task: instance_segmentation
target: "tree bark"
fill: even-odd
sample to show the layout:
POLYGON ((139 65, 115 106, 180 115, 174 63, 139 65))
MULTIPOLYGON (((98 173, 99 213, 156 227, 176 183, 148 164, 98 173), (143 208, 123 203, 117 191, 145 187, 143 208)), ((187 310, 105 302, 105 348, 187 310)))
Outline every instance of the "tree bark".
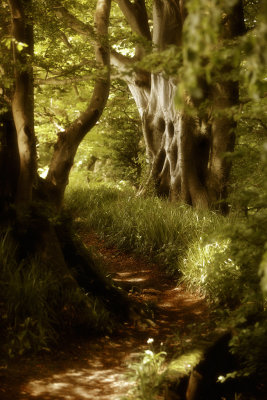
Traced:
MULTIPOLYGON (((229 178, 231 167, 231 162, 229 158, 223 157, 225 153, 234 152, 236 123, 234 119, 229 113, 231 109, 239 104, 239 82, 234 80, 223 78, 230 75, 234 70, 231 62, 223 65, 220 72, 222 77, 212 88, 213 110, 213 115, 211 119, 211 146, 209 158, 209 167, 207 175, 207 186, 210 200, 212 203, 220 201, 220 205, 221 209, 224 213, 228 211, 228 206, 225 200, 227 196, 227 183, 229 178)), ((222 40, 232 40, 244 34, 246 30, 244 20, 244 15, 243 11, 242 0, 238 0, 235 5, 227 10, 221 32, 222 40)))
POLYGON ((4 209, 8 205, 15 202, 19 173, 19 158, 17 140, 17 136, 16 131, 13 120, 12 111, 10 110, 0 116, 0 204, 0 208, 4 209))
POLYGON ((24 12, 25 6, 31 9, 31 0, 26 0, 23 2, 20 0, 9 0, 9 4, 11 12, 12 26, 12 35, 14 39, 13 46, 13 56, 15 68, 15 89, 12 100, 12 112, 17 134, 17 138, 20 161, 20 171, 17 190, 16 201, 18 205, 26 205, 32 200, 32 192, 37 170, 36 163, 36 151, 34 129, 34 110, 33 87, 33 73, 31 63, 31 58, 33 55, 33 27, 29 17, 26 17, 24 12))
POLYGON ((149 157, 151 161, 151 170, 150 179, 153 184, 158 195, 168 197, 173 201, 178 199, 197 208, 208 208, 208 198, 207 191, 205 187, 205 179, 208 161, 209 143, 208 132, 201 130, 200 122, 198 118, 187 115, 186 112, 176 110, 174 104, 175 86, 170 79, 167 79, 162 76, 153 76, 149 105, 143 116, 143 129, 149 157))
POLYGON ((96 61, 103 70, 103 74, 96 82, 91 100, 86 110, 63 132, 58 134, 58 139, 56 144, 46 180, 49 185, 51 194, 51 201, 58 210, 61 207, 66 186, 67 186, 69 174, 74 161, 75 154, 80 143, 84 137, 96 123, 99 119, 102 113, 108 99, 110 84, 110 58, 108 40, 108 29, 111 0, 98 0, 95 15, 95 51, 96 61))

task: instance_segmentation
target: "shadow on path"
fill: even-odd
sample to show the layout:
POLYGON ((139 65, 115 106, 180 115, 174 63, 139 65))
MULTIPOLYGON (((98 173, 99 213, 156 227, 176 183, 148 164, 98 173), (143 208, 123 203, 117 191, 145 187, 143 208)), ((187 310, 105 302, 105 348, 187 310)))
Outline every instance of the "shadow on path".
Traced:
POLYGON ((160 343, 164 343, 164 350, 170 351, 188 330, 190 324, 200 322, 207 318, 207 311, 204 299, 189 293, 181 286, 176 287, 176 282, 168 279, 158 266, 141 259, 123 253, 114 248, 106 248, 104 242, 100 240, 93 234, 83 234, 83 239, 86 245, 94 246, 102 255, 107 270, 118 284, 139 302, 145 302, 151 309, 151 318, 143 320, 139 315, 133 316, 131 323, 127 323, 118 331, 110 337, 94 338, 83 339, 69 344, 66 348, 53 354, 40 355, 30 359, 24 358, 16 362, 11 362, 8 369, 0 368, 0 400, 18 400, 22 399, 51 400, 61 399, 68 400, 119 400, 121 396, 126 394, 131 384, 125 375, 129 370, 127 366, 132 362, 137 360, 141 353, 148 348, 147 340, 153 337, 155 348, 160 349, 160 343))

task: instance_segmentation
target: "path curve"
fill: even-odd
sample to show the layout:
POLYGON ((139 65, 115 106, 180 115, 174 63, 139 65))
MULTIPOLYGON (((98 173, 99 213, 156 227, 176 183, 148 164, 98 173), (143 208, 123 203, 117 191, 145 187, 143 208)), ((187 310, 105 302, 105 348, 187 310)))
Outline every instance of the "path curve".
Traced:
POLYGON ((65 349, 54 353, 10 363, 7 370, 5 366, 0 367, 0 400, 60 400, 119 400, 121 396, 126 394, 131 385, 126 375, 130 363, 137 360, 141 353, 149 347, 147 340, 153 337, 155 349, 160 349, 162 343, 166 351, 170 354, 182 336, 186 334, 191 324, 201 322, 207 318, 207 309, 204 299, 187 292, 183 286, 176 287, 176 282, 167 278, 158 266, 147 261, 124 253, 114 248, 107 248, 102 240, 98 239, 95 234, 83 234, 82 237, 86 245, 94 246, 102 255, 107 270, 121 287, 129 291, 129 295, 151 306, 151 317, 145 319, 133 314, 132 323, 127 323, 118 331, 110 337, 109 336, 73 342, 65 349))

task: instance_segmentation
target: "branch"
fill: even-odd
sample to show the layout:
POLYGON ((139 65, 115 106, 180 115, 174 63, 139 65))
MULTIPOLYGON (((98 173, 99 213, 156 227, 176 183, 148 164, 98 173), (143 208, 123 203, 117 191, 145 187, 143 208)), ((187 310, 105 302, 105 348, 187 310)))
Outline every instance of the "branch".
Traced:
POLYGON ((50 165, 48 174, 46 180, 51 185, 53 194, 53 202, 58 209, 61 207, 65 189, 68 183, 68 179, 69 173, 74 161, 75 154, 80 143, 84 137, 96 123, 99 119, 102 113, 108 99, 110 84, 110 55, 108 39, 108 33, 109 17, 111 4, 111 0, 97 0, 94 23, 95 31, 94 37, 95 45, 95 54, 96 62, 100 64, 105 70, 105 75, 100 78, 96 79, 94 90, 90 101, 86 110, 74 121, 70 125, 65 131, 59 134, 55 149, 50 165))
MULTIPOLYGON (((73 83, 77 83, 83 81, 93 79, 96 75, 95 73, 87 74, 79 76, 68 76, 72 71, 58 71, 50 72, 52 76, 45 78, 35 78, 34 82, 36 86, 41 85, 53 85, 57 86, 66 85, 73 83)), ((118 73, 112 73, 112 78, 123 77, 125 80, 125 76, 130 76, 132 72, 131 64, 134 67, 135 58, 131 58, 123 55, 119 53, 112 49, 111 54, 111 63, 118 71, 118 73)), ((80 67, 88 64, 88 60, 84 60, 86 61, 75 66, 74 72, 80 67)), ((99 71, 99 66, 94 63, 91 67, 99 71)))
MULTIPOLYGON (((66 8, 62 6, 60 1, 57 1, 55 6, 54 11, 57 17, 65 22, 68 26, 70 28, 76 32, 88 38, 89 37, 95 39, 95 34, 94 30, 92 26, 88 24, 86 24, 81 21, 75 16, 69 12, 66 8)), ((121 72, 126 70, 125 66, 136 61, 129 57, 123 55, 119 53, 112 49, 111 54, 111 61, 112 65, 118 68, 121 72)))
POLYGON ((58 1, 54 2, 55 6, 53 8, 55 14, 59 19, 64 20, 65 23, 71 28, 78 33, 84 36, 94 38, 95 34, 94 30, 92 26, 88 24, 86 24, 81 21, 75 16, 72 14, 63 6, 62 5, 60 1, 58 1))
POLYGON ((78 82, 92 79, 92 76, 94 75, 82 75, 84 76, 71 77, 73 78, 58 79, 58 76, 50 77, 46 79, 35 79, 35 84, 36 86, 41 85, 54 85, 56 86, 67 85, 71 83, 76 83, 78 82))
POLYGON ((73 46, 72 46, 67 37, 65 33, 61 31, 61 33, 60 31, 61 37, 65 45, 70 49, 72 49, 73 46))
MULTIPOLYGON (((92 97, 87 109, 75 120, 67 130, 70 134, 75 131, 77 136, 81 140, 88 131, 92 128, 99 118, 106 103, 108 97, 110 84, 110 55, 108 39, 108 26, 110 7, 111 0, 98 0, 95 15, 95 32, 93 31, 95 39, 95 55, 96 63, 100 64, 101 68, 106 67, 105 77, 98 78, 96 81, 92 97)), ((68 11, 67 15, 71 15, 68 11)))
POLYGON ((119 6, 130 26, 133 31, 139 35, 151 41, 151 35, 149 27, 148 20, 147 12, 144 0, 135 0, 133 4, 128 0, 118 0, 119 6))
POLYGON ((117 67, 120 72, 125 72, 128 70, 129 72, 129 66, 134 64, 137 60, 133 57, 133 58, 123 55, 112 49, 110 54, 111 58, 111 64, 115 67, 117 67))

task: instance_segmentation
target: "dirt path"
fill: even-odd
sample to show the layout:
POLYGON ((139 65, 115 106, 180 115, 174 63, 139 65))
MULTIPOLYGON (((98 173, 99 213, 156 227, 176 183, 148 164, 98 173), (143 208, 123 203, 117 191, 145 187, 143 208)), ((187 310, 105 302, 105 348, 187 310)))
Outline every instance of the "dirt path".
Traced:
POLYGON ((116 249, 106 248, 103 241, 97 239, 94 234, 83 235, 84 242, 97 248, 103 256, 107 269, 121 286, 129 291, 129 296, 134 296, 140 301, 146 302, 151 309, 151 317, 145 321, 136 317, 136 321, 124 325, 116 334, 96 339, 90 339, 74 342, 68 345, 66 349, 57 352, 15 362, 11 362, 8 368, 2 366, 0 370, 0 399, 5 400, 29 399, 44 400, 54 400, 58 399, 71 400, 119 400, 122 395, 126 394, 131 384, 125 376, 129 364, 137 358, 148 347, 147 340, 153 337, 155 349, 162 349, 161 342, 168 353, 188 330, 190 324, 200 322, 208 316, 204 300, 185 291, 182 286, 176 287, 174 282, 168 279, 156 265, 147 262, 122 253, 116 249))

